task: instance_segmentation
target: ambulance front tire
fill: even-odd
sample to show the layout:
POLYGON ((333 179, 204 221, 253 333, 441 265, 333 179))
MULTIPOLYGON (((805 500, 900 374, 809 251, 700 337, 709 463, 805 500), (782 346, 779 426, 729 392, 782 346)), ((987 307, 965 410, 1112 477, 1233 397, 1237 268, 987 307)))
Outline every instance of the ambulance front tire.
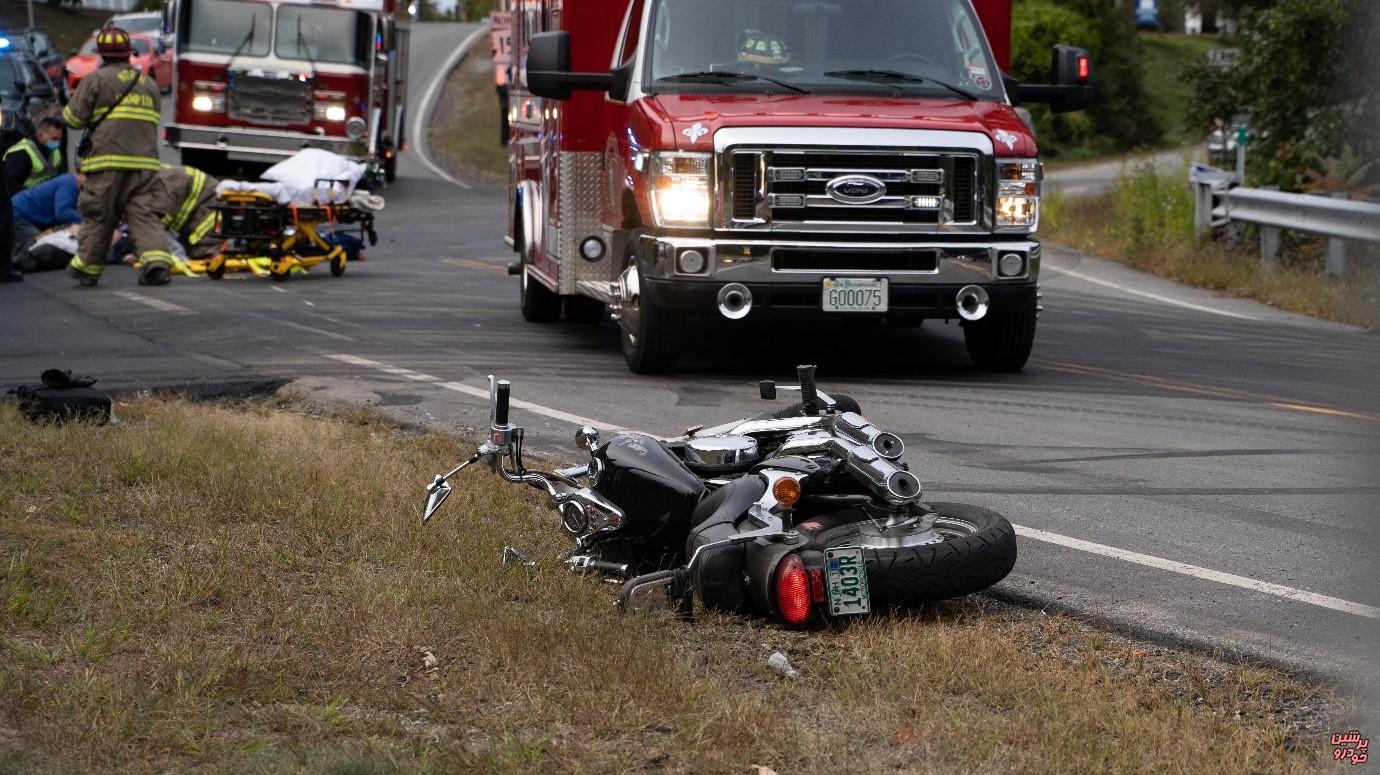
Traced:
POLYGON ((526 321, 536 323, 546 323, 555 322, 560 316, 562 308, 562 300, 560 295, 550 290, 537 279, 531 276, 530 270, 524 262, 520 278, 521 313, 526 321))

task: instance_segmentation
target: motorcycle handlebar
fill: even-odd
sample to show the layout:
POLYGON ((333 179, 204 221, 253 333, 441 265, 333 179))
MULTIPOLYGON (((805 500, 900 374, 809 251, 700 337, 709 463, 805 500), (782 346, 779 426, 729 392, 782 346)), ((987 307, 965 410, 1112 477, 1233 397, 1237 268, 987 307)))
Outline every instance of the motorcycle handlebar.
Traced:
POLYGON ((495 395, 495 406, 494 423, 498 426, 508 426, 509 418, 510 391, 511 387, 510 382, 506 380, 501 380, 497 382, 495 395))
POLYGON ((799 365, 797 368, 802 396, 802 408, 806 416, 815 416, 818 412, 818 400, 817 387, 815 381, 815 375, 816 365, 799 365))

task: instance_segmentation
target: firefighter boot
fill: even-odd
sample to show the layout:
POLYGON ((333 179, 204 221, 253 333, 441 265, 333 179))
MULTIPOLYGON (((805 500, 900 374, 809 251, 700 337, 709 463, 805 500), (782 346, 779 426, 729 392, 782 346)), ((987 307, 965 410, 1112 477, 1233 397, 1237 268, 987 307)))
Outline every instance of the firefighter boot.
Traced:
POLYGON ((146 259, 141 262, 142 267, 138 281, 139 285, 155 286, 169 284, 171 277, 170 264, 159 260, 150 260, 146 259))
POLYGON ((86 287, 92 287, 96 286, 105 266, 101 263, 87 264, 78 256, 73 256, 67 267, 67 273, 78 280, 79 284, 86 287))

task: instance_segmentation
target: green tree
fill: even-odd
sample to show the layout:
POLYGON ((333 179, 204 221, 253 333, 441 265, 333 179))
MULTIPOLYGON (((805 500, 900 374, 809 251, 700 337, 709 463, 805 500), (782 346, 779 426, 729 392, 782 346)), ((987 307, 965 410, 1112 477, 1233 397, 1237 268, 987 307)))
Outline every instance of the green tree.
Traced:
POLYGON ((1239 38, 1242 53, 1238 63, 1225 72, 1198 67, 1187 74, 1197 96, 1190 110, 1190 118, 1201 130, 1241 112, 1249 116, 1250 136, 1248 163, 1252 182, 1296 188, 1303 182, 1309 169, 1319 169, 1319 160, 1340 156, 1348 145, 1364 157, 1373 158, 1380 148, 1369 129, 1377 117, 1373 91, 1380 6, 1372 0, 1278 0, 1252 3, 1256 6, 1243 20, 1239 38))
POLYGON ((1011 76, 1025 82, 1046 82, 1049 77, 1052 44, 1062 43, 1087 49, 1093 58, 1095 94, 1093 105, 1085 112, 1055 116, 1041 106, 1030 106, 1042 145, 1058 153, 1078 146, 1097 153, 1153 145, 1161 139, 1162 131, 1149 112, 1140 65, 1140 48, 1133 27, 1119 4, 1102 0, 1017 0, 1014 7, 1011 76))

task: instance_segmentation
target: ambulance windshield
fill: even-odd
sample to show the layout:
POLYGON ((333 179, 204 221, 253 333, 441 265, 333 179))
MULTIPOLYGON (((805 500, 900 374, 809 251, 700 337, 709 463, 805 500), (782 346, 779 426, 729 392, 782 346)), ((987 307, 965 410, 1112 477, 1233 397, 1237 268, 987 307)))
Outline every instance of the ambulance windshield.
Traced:
POLYGON ((978 22, 966 0, 655 0, 648 44, 648 89, 654 91, 770 89, 774 82, 812 93, 855 93, 861 90, 993 100, 1002 98, 999 75, 978 22))

